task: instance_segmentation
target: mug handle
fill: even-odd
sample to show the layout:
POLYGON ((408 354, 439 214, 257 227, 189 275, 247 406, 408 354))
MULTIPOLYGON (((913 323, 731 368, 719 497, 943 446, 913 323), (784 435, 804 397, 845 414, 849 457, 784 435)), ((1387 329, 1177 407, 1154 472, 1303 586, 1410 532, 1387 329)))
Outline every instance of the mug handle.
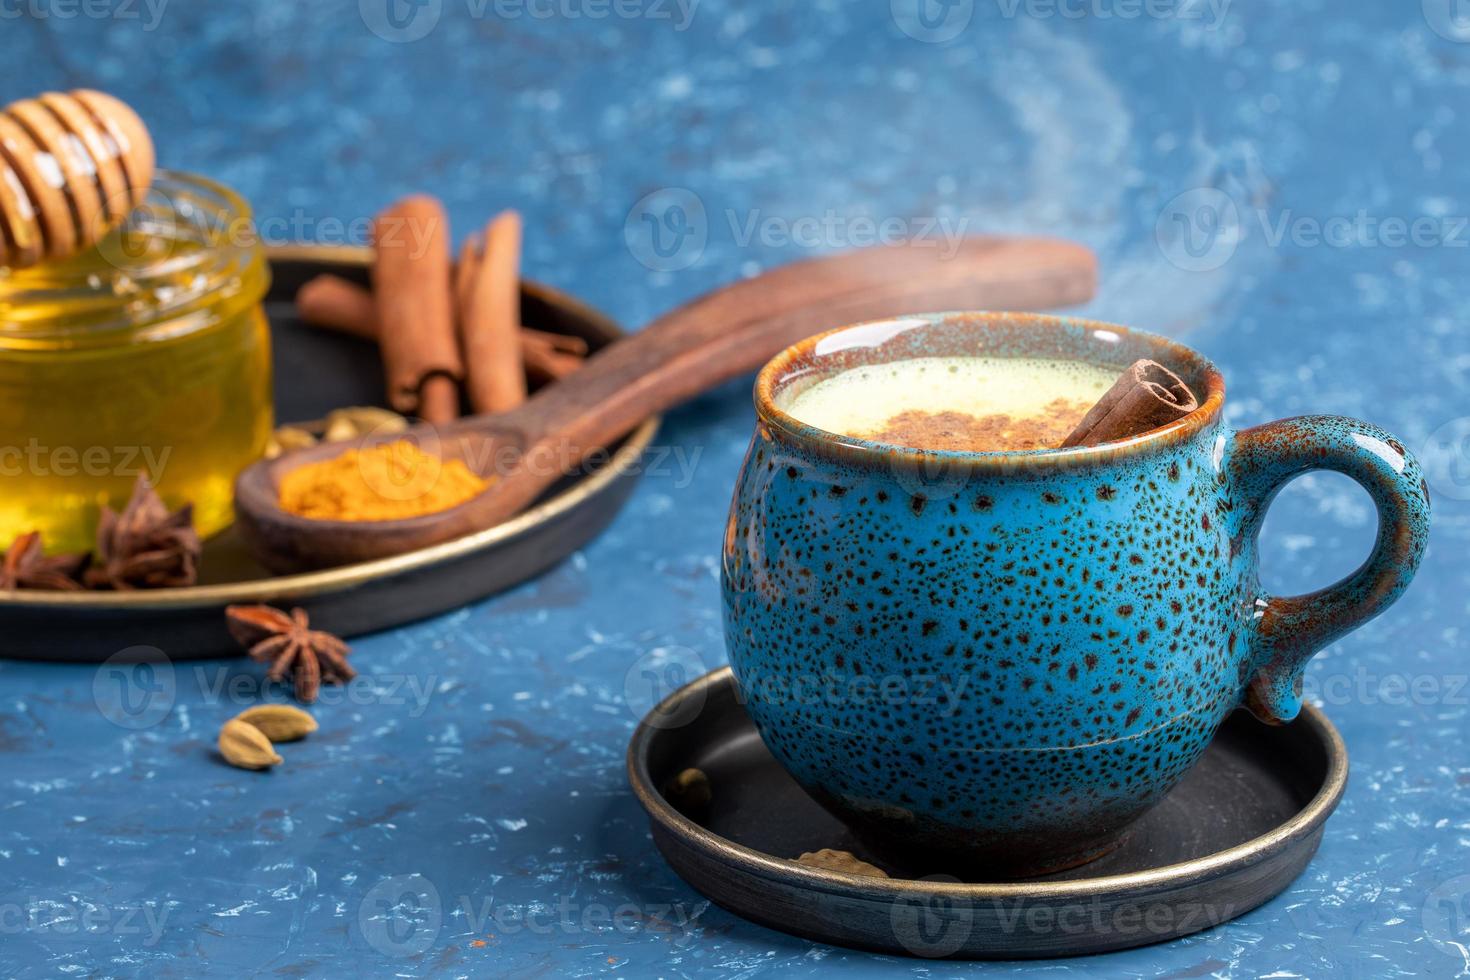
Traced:
POLYGON ((1294 477, 1316 469, 1344 473, 1368 491, 1377 510, 1378 530, 1372 553, 1358 569, 1336 583, 1318 591, 1290 597, 1272 596, 1261 589, 1252 571, 1256 594, 1251 614, 1255 631, 1254 653, 1243 701, 1261 721, 1279 725, 1293 720, 1301 708, 1303 669, 1313 654, 1382 612, 1402 594, 1417 570, 1427 542, 1430 509, 1428 489, 1419 464, 1398 439, 1371 423, 1337 416, 1305 416, 1280 420, 1235 433, 1227 475, 1243 508, 1231 546, 1234 553, 1248 547, 1255 567, 1257 538, 1266 512, 1277 493, 1294 477))

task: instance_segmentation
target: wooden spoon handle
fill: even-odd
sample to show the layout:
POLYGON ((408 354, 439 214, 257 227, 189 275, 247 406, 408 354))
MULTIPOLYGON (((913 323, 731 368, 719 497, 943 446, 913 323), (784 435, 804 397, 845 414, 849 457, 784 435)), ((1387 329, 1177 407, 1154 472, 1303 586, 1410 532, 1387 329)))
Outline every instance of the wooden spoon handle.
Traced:
POLYGON ((1078 244, 1052 239, 997 237, 965 239, 955 251, 935 246, 914 245, 868 249, 791 264, 718 290, 667 314, 635 334, 594 355, 568 383, 548 387, 514 414, 540 464, 515 466, 491 492, 503 517, 528 504, 561 474, 544 460, 578 461, 584 454, 626 435, 649 416, 668 409, 724 381, 755 370, 786 347, 823 330, 861 321, 910 313, 951 310, 1044 309, 1080 303, 1092 296, 1097 270, 1093 253, 1078 244))
POLYGON ((548 388, 535 400, 545 436, 579 445, 604 446, 635 428, 642 420, 697 395, 722 382, 755 370, 786 347, 821 331, 864 320, 911 313, 950 310, 1043 309, 1075 304, 1091 298, 1097 272, 1093 253, 1076 243, 1036 238, 975 238, 964 240, 955 252, 917 245, 867 249, 790 264, 718 290, 660 317, 646 328, 592 357, 572 384, 548 388))
POLYGON ((590 452, 613 443, 645 419, 734 376, 753 370, 786 347, 821 330, 863 320, 927 311, 1047 308, 1080 302, 1092 296, 1096 266, 1091 252, 1073 243, 1027 238, 968 239, 953 253, 917 246, 876 249, 817 259, 777 269, 692 302, 593 356, 579 372, 509 412, 458 420, 433 432, 447 451, 496 479, 476 498, 448 511, 404 520, 364 523, 318 521, 287 513, 279 507, 277 481, 284 469, 339 452, 331 445, 312 447, 245 468, 236 484, 236 512, 242 535, 263 563, 277 571, 336 565, 399 554, 494 526, 518 513, 590 452), (501 450, 509 450, 510 465, 502 465, 501 450))

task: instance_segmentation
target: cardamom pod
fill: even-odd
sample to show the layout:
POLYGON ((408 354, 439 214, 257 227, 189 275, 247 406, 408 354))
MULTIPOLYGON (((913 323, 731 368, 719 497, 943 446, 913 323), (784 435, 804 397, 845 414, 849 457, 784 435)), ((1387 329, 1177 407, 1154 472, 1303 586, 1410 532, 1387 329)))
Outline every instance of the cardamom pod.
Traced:
POLYGON ((218 740, 219 751, 226 761, 236 767, 252 770, 266 769, 283 761, 274 750, 270 741, 260 729, 237 719, 232 719, 222 726, 218 740))
POLYGON ((281 426, 273 432, 266 447, 265 456, 273 459, 287 452, 325 442, 329 443, 353 440, 363 436, 382 433, 397 434, 407 430, 409 423, 405 417, 389 410, 372 406, 353 406, 332 411, 325 419, 281 426))
POLYGON ((322 438, 323 442, 331 443, 352 440, 356 438, 361 434, 358 429, 348 418, 335 418, 328 421, 322 438))
POLYGON ((317 437, 306 429, 299 426, 287 425, 275 430, 270 437, 265 452, 266 458, 275 458, 286 452, 315 445, 317 441, 317 437))
POLYGON ((317 730, 318 725, 310 714, 294 706, 283 704, 266 704, 248 708, 233 719, 258 728, 272 744, 296 741, 317 730))
POLYGON ((850 852, 831 849, 822 849, 815 852, 806 852, 796 859, 797 863, 808 867, 850 874, 886 878, 890 877, 885 871, 858 858, 850 852))
POLYGON ((325 420, 325 434, 322 441, 333 442, 373 434, 385 433, 394 434, 406 431, 409 422, 403 416, 389 410, 371 406, 353 406, 332 411, 325 420))
POLYGON ((696 813, 708 807, 712 800, 712 790, 708 776, 699 768, 687 768, 672 778, 664 788, 664 795, 668 802, 685 815, 696 813))

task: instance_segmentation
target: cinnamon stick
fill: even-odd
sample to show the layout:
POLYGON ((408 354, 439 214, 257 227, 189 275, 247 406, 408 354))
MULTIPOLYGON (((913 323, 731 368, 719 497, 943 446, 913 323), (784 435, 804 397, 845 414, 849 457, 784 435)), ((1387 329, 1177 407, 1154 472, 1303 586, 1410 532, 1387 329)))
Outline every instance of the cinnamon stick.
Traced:
MULTIPOLYGON (((526 374, 533 380, 543 383, 557 381, 581 367, 580 358, 588 353, 586 341, 579 338, 535 330, 522 326, 520 330, 520 350, 526 374)), ((469 319, 476 284, 484 258, 482 253, 483 245, 480 235, 471 235, 462 245, 455 273, 455 294, 462 339, 477 327, 469 319)))
MULTIPOLYGON (((302 285, 296 296, 297 311, 302 320, 315 326, 373 341, 377 341, 378 329, 373 295, 369 290, 349 280, 330 274, 322 274, 302 285)), ((587 342, 579 337, 521 326, 519 335, 526 371, 532 379, 543 382, 558 380, 580 368, 582 359, 590 352, 587 342)), ((471 254, 468 262, 463 251, 455 272, 456 296, 462 296, 461 287, 473 273, 479 255, 471 254)))
POLYGON ((481 259, 483 246, 480 235, 476 233, 469 236, 462 243, 455 269, 453 283, 455 308, 461 336, 463 332, 463 318, 469 307, 472 296, 474 281, 481 259))
POLYGON ((522 326, 521 330, 523 342, 541 342, 549 345, 551 349, 564 354, 569 354, 579 358, 587 356, 589 349, 588 343, 580 337, 535 329, 529 327, 522 326))
POLYGON ((376 342, 378 338, 377 314, 372 293, 355 283, 334 275, 322 274, 303 284, 296 294, 296 309, 302 320, 315 325, 376 342))
POLYGON ((543 338, 559 336, 521 328, 521 350, 528 376, 537 381, 546 382, 559 380, 576 371, 582 366, 583 360, 580 356, 558 349, 556 344, 543 338))
POLYGON ((1190 413, 1198 407, 1197 399, 1184 381, 1163 365, 1151 360, 1140 359, 1125 369, 1116 382, 1088 412, 1063 442, 1062 447, 1091 446, 1127 438, 1167 424, 1190 413))
POLYGON ((467 390, 470 402, 476 412, 487 413, 506 411, 524 402, 527 394, 525 369, 517 332, 520 323, 519 282, 522 223, 518 213, 506 210, 491 221, 484 231, 484 249, 469 286, 467 303, 461 314, 461 340, 468 369, 467 390))
POLYGON ((404 414, 416 414, 435 425, 447 422, 458 416, 458 380, 463 377, 463 362, 455 340, 450 283, 449 221, 440 203, 432 197, 417 195, 403 199, 380 214, 374 223, 375 260, 373 270, 375 309, 391 407, 404 414))

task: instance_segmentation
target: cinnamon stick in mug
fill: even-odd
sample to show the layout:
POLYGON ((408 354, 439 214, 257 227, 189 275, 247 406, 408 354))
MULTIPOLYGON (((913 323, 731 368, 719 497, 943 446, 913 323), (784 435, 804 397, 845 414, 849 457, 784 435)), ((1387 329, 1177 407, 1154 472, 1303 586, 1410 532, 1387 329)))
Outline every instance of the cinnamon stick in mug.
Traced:
POLYGON ((484 250, 467 289, 467 302, 461 313, 461 340, 468 372, 467 389, 470 402, 477 413, 505 412, 524 402, 527 394, 526 378, 518 332, 520 321, 520 295, 519 274, 522 231, 521 217, 514 211, 505 211, 490 222, 484 233, 484 250))
POLYGON ((1125 369, 1120 377, 1078 424, 1063 442, 1062 447, 1091 446, 1127 438, 1170 423, 1194 411, 1198 406, 1197 398, 1181 378, 1156 361, 1140 359, 1125 369))
POLYGON ((389 405, 403 414, 415 414, 438 425, 458 416, 458 382, 465 372, 455 339, 450 280, 449 221, 441 204, 432 197, 416 194, 393 205, 375 219, 373 282, 379 341, 387 377, 389 405))

